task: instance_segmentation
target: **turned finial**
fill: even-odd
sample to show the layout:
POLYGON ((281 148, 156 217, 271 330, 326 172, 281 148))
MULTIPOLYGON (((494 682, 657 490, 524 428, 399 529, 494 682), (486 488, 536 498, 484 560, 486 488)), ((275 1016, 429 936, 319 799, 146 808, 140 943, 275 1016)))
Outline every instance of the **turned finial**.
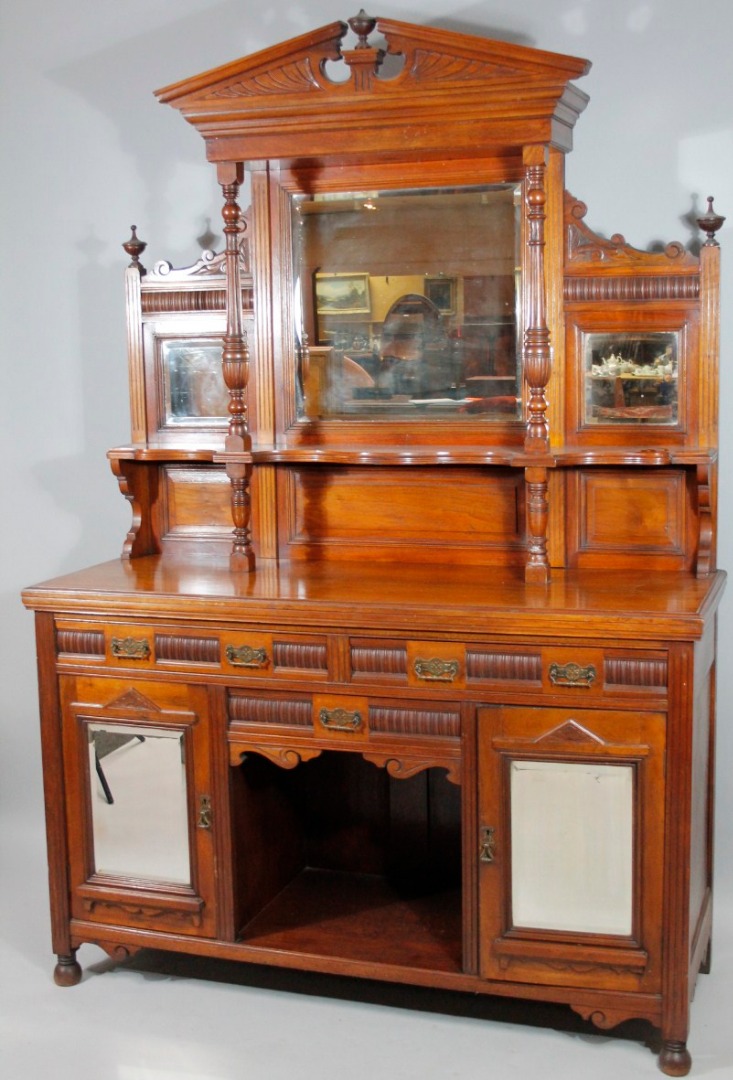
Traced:
POLYGON ((715 233, 720 230, 726 219, 725 217, 716 213, 713 208, 713 195, 707 198, 707 210, 706 214, 696 219, 698 226, 708 235, 704 245, 718 246, 718 242, 715 239, 715 233))
POLYGON ((348 23, 352 31, 359 36, 359 41, 355 48, 359 49, 365 49, 369 47, 367 39, 374 29, 376 25, 376 18, 367 15, 362 7, 356 16, 348 19, 348 23))
POLYGON ((122 245, 124 249, 131 258, 130 268, 138 269, 142 276, 147 272, 140 262, 140 257, 146 248, 147 243, 139 239, 136 232, 136 225, 131 225, 131 237, 122 245))

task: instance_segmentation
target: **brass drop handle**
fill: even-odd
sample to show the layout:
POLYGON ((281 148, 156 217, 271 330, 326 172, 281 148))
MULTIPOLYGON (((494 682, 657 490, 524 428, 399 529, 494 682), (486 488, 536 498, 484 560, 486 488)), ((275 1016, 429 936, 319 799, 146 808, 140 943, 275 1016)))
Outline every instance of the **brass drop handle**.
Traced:
POLYGON ((269 659, 265 648, 255 648, 246 644, 241 646, 227 645, 225 651, 227 661, 233 666, 249 668, 262 668, 267 667, 269 663, 269 659))
POLYGON ((489 864, 494 863, 496 851, 495 827, 482 827, 480 837, 481 843, 479 857, 480 861, 489 864))
POLYGON ((197 824, 200 829, 210 830, 212 826, 212 812, 211 797, 208 795, 202 795, 200 799, 199 810, 199 815, 197 824))
POLYGON ((453 682, 459 673, 460 667, 458 660, 444 660, 440 658, 416 658, 412 667, 417 677, 425 681, 453 682))
POLYGON ((132 660, 146 660, 150 657, 151 651, 149 642, 145 639, 137 639, 132 637, 120 638, 111 638, 110 647, 112 655, 117 658, 132 660))
POLYGON ((322 726, 330 730, 354 733, 359 732, 363 726, 363 720, 360 711, 350 712, 343 708, 339 707, 332 710, 325 708, 320 709, 319 718, 322 726))
POLYGON ((597 671, 593 665, 582 666, 571 662, 563 665, 552 663, 549 668, 549 677, 552 684, 557 686, 590 688, 595 680, 597 671))

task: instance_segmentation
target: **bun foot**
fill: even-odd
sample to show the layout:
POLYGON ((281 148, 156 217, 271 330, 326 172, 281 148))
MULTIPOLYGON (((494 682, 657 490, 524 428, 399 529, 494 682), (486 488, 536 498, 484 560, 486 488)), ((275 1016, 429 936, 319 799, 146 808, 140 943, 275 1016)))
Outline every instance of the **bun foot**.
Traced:
POLYGON ((662 1072, 669 1076, 686 1076, 689 1072, 693 1063, 685 1042, 664 1042, 659 1058, 659 1066, 662 1072))
POLYGON ((75 954, 69 955, 59 955, 57 964, 54 970, 54 982, 59 986, 68 987, 76 985, 81 981, 82 974, 82 970, 75 958, 75 954))

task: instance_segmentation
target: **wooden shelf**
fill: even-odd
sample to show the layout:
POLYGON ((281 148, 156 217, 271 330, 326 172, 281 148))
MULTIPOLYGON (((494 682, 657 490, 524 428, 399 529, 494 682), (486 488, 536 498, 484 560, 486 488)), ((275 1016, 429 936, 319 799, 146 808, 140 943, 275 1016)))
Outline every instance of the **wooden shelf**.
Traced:
POLYGON ((311 869, 305 869, 280 894, 243 928, 239 939, 248 945, 285 952, 332 957, 374 963, 389 963, 424 969, 457 972, 462 970, 461 894, 459 889, 436 891, 400 890, 378 876, 311 869))

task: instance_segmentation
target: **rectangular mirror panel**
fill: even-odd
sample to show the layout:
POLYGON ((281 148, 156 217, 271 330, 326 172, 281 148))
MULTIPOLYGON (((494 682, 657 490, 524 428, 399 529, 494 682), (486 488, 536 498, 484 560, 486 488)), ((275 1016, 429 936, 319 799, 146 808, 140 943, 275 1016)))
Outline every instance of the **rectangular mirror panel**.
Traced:
POLYGON ((583 335, 585 394, 585 423, 590 425, 649 424, 674 425, 678 420, 678 389, 679 345, 677 332, 654 332, 650 333, 591 333, 583 335))
POLYGON ((630 935, 632 931, 633 887, 633 810, 634 788, 633 766, 523 760, 510 763, 512 892, 512 920, 513 926, 587 933, 630 935))
POLYGON ((190 884, 191 878, 183 732, 118 724, 90 723, 87 728, 95 868, 97 874, 179 884, 190 884))
POLYGON ((296 338, 307 335, 308 347, 300 374, 303 415, 308 418, 410 419, 467 417, 498 420, 519 417, 521 389, 517 340, 518 310, 517 274, 519 225, 518 188, 509 184, 482 187, 295 196, 292 200, 295 282, 296 338))
POLYGON ((160 363, 163 391, 162 395, 164 414, 162 421, 164 427, 225 425, 228 417, 228 392, 223 378, 221 356, 222 346, 220 340, 182 338, 162 341, 160 345, 160 363))

